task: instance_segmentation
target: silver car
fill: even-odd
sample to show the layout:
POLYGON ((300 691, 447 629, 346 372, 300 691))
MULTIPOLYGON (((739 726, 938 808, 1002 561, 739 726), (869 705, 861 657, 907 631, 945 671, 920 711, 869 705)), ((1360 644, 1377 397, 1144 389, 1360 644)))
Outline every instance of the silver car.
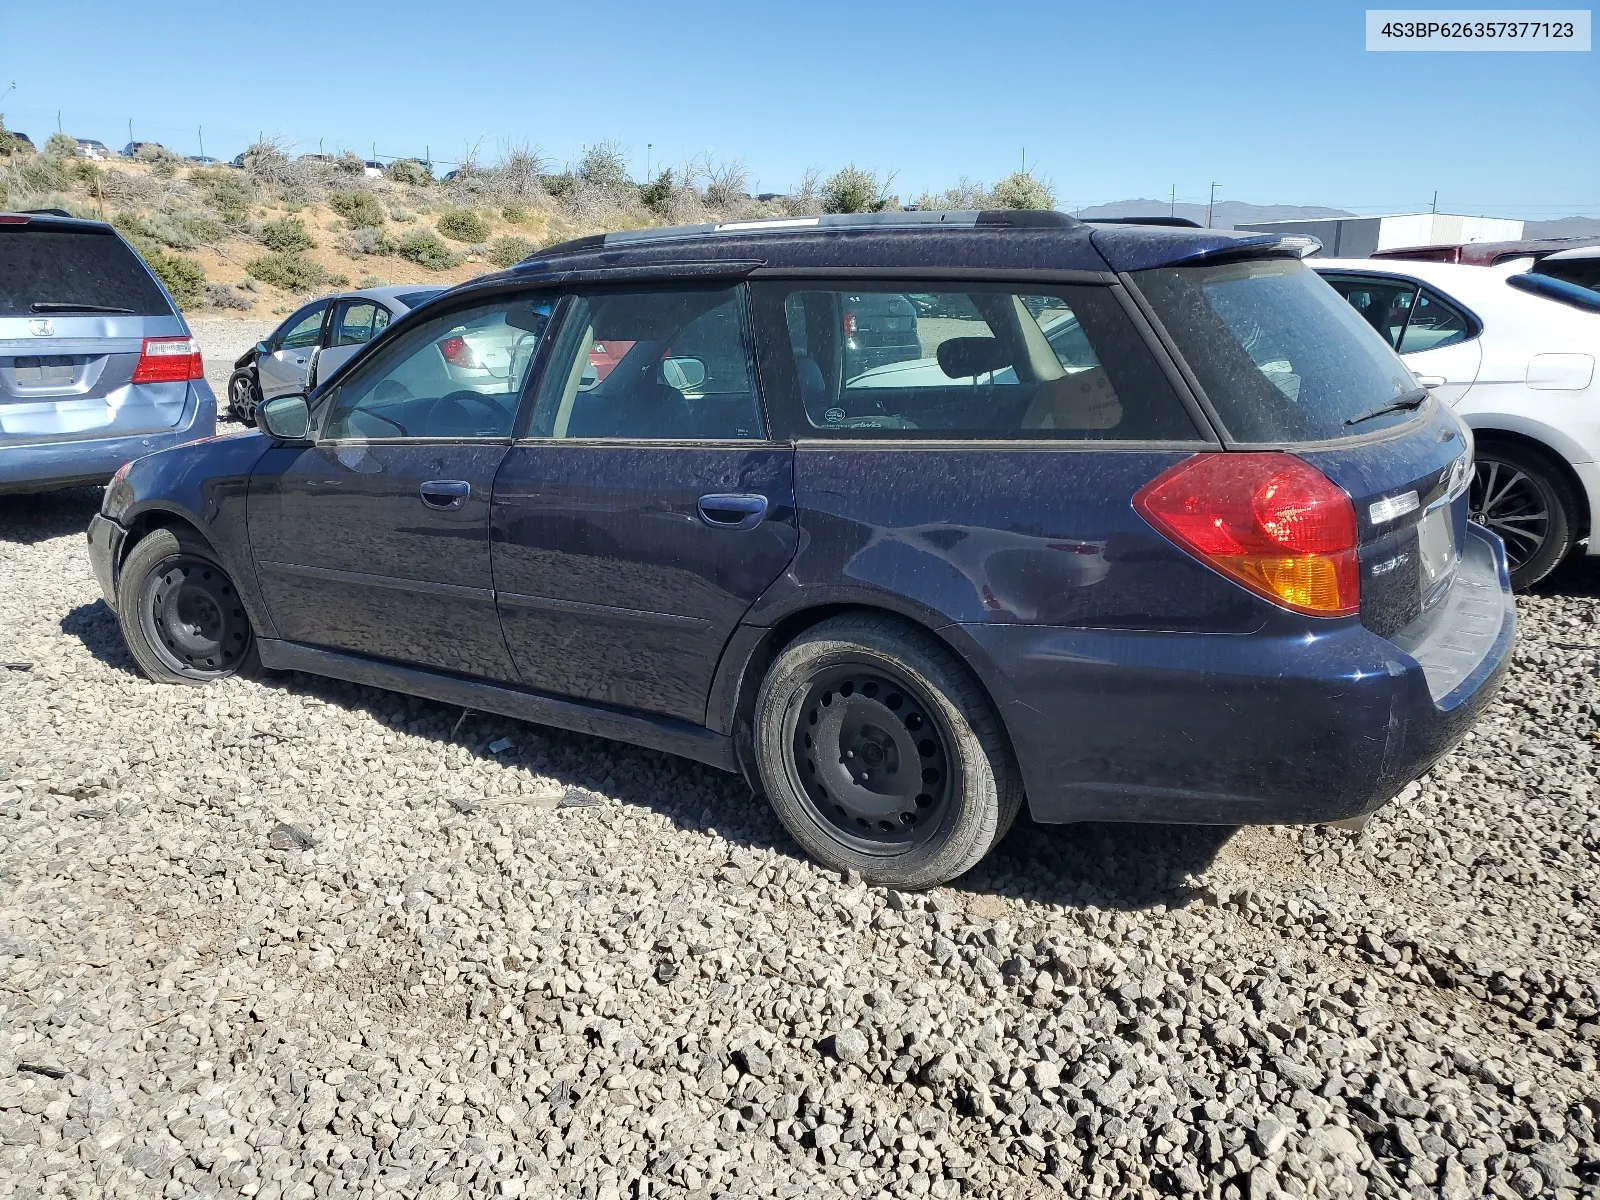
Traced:
POLYGON ((414 284, 378 287, 324 297, 306 305, 289 316, 268 338, 258 343, 237 360, 228 387, 228 409, 235 418, 252 425, 257 404, 280 395, 310 391, 398 317, 441 293, 445 289, 414 284))
POLYGON ((123 464, 154 451, 215 434, 216 400, 204 378, 200 349, 167 293, 127 242, 109 224, 45 215, 0 212, 0 492, 28 492, 107 481, 123 464))

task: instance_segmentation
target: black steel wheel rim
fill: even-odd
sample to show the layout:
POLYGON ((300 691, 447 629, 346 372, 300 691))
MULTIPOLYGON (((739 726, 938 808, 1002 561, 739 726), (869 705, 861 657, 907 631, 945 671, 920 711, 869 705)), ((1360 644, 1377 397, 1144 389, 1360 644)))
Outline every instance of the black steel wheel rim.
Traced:
POLYGON ((1474 463, 1474 475, 1469 497, 1472 520, 1500 536, 1505 545, 1509 566, 1513 571, 1528 562, 1542 548, 1549 531, 1551 513, 1543 491, 1533 477, 1518 467, 1492 459, 1480 459, 1474 463))
POLYGON ((954 787, 951 738, 938 711, 921 689, 880 664, 850 663, 834 666, 817 675, 789 705, 786 717, 795 790, 818 823, 850 847, 868 853, 899 853, 930 840, 940 832, 950 808, 954 787))
POLYGON ((139 616, 148 641, 171 669, 189 675, 224 674, 238 667, 248 649, 250 637, 248 618, 230 579, 216 564, 194 555, 177 555, 162 561, 147 577, 141 590, 139 616))

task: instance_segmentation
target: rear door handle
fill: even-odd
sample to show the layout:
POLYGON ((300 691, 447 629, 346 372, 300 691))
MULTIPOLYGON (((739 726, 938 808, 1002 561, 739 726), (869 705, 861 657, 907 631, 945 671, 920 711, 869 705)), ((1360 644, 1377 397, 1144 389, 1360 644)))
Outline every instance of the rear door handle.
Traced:
POLYGON ((421 483, 420 494, 424 503, 430 507, 441 510, 459 509, 470 495, 471 487, 467 481, 457 480, 435 480, 421 483))
POLYGON ((707 524, 721 529, 742 530, 754 528, 763 520, 768 508, 768 499, 762 494, 709 494, 699 497, 698 510, 701 517, 707 524))

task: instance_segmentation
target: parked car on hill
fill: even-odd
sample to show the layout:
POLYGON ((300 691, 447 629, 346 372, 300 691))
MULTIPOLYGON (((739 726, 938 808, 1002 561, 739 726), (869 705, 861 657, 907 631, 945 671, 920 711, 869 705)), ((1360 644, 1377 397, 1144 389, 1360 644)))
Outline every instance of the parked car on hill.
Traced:
POLYGON ((159 143, 148 141, 131 141, 124 146, 121 152, 122 157, 132 159, 138 157, 141 151, 148 150, 153 153, 165 152, 165 148, 159 143))
POLYGON ((401 317, 314 392, 282 394, 259 409, 261 432, 143 458, 114 480, 89 531, 90 559, 138 666, 152 679, 200 684, 258 664, 348 679, 684 754, 758 782, 797 841, 821 861, 893 887, 923 887, 960 875, 1003 837, 1025 800, 1040 821, 1323 822, 1357 817, 1380 805, 1463 736, 1509 666, 1515 618, 1500 539, 1468 522, 1469 435, 1369 326, 1274 235, 1086 224, 1062 214, 1006 211, 839 216, 599 235, 550 248, 510 270, 469 282, 401 317), (852 387, 841 314, 909 292, 935 297, 930 310, 974 314, 937 344, 937 368, 895 387, 852 387), (538 343, 489 385, 462 387, 438 349, 458 329, 520 330, 538 343), (594 345, 628 349, 596 380, 594 345))
POLYGON ((216 403, 203 374, 201 353, 180 313, 143 261, 109 224, 50 215, 0 213, 0 492, 36 491, 105 481, 133 457, 214 434, 216 403))
POLYGON ((228 384, 227 407, 231 416, 247 424, 255 423, 255 410, 262 400, 290 392, 308 390, 327 377, 399 316, 441 293, 445 289, 414 284, 380 287, 322 297, 292 313, 268 336, 238 358, 228 384))
POLYGON ((1494 268, 1437 263, 1314 258, 1310 263, 1397 351, 1438 400, 1452 408, 1474 431, 1476 450, 1470 502, 1473 520, 1498 534, 1505 542, 1514 585, 1523 589, 1541 580, 1586 538, 1589 554, 1600 553, 1593 531, 1593 516, 1600 504, 1600 383, 1594 367, 1600 352, 1600 296, 1549 278, 1545 292, 1529 291, 1522 258, 1494 268))
POLYGON ((77 138, 77 156, 98 161, 110 160, 114 156, 111 150, 103 143, 95 139, 77 138))

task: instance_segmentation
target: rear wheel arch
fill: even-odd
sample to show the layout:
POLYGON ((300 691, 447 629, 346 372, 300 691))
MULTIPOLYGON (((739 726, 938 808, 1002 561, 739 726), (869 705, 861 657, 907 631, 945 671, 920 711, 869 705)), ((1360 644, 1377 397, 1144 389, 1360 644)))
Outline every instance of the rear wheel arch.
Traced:
POLYGON ((733 699, 731 720, 725 720, 734 740, 735 753, 741 772, 754 790, 760 791, 754 761, 753 724, 756 701, 767 672, 779 655, 798 638, 820 623, 844 615, 879 617, 900 622, 935 640, 960 663, 996 719, 1008 751, 1015 760, 1015 750, 1002 708, 981 671, 976 668, 971 658, 938 627, 891 607, 859 601, 824 603, 794 611, 773 624, 744 657, 733 699))
POLYGON ((1475 448, 1488 448, 1499 445, 1530 451, 1548 460, 1557 471, 1570 492, 1575 506, 1572 515, 1574 523, 1573 534, 1574 540, 1581 540, 1590 536, 1592 529, 1592 516, 1585 487, 1565 456, 1547 443, 1527 434, 1490 426, 1479 427, 1473 426, 1475 448))

